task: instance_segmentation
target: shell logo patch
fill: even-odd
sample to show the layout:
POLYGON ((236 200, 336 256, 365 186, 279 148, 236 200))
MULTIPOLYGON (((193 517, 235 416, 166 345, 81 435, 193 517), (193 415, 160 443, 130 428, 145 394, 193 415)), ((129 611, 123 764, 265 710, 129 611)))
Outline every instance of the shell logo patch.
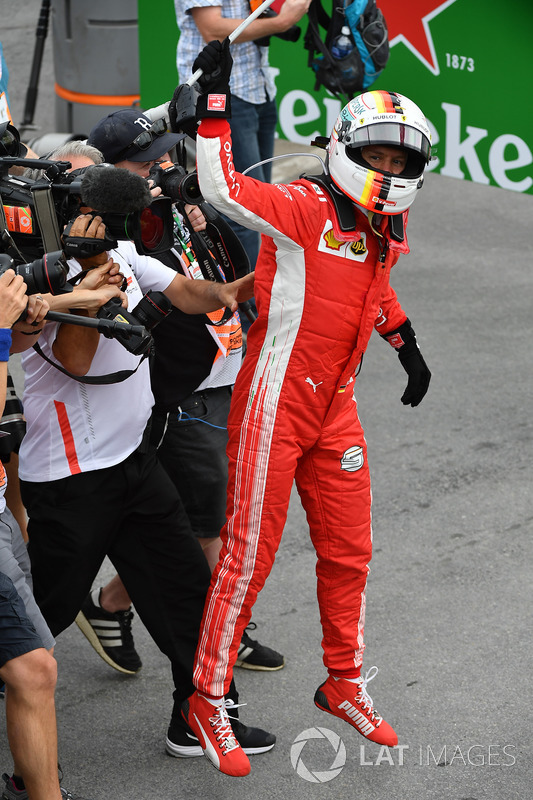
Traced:
POLYGON ((355 472, 362 468, 364 464, 364 457, 363 448, 360 446, 352 446, 344 452, 340 460, 342 470, 350 472, 355 472))
POLYGON ((333 231, 333 229, 329 229, 325 234, 323 238, 325 243, 326 247, 337 251, 340 250, 342 243, 335 238, 333 231))

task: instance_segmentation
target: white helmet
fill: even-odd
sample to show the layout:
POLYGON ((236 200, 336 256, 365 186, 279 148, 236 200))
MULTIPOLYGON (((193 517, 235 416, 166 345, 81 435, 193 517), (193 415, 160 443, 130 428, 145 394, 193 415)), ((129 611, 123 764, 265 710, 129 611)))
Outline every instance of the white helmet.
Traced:
POLYGON ((419 107, 403 95, 379 90, 364 93, 353 99, 342 109, 333 129, 328 148, 327 164, 332 180, 340 190, 358 204, 369 210, 388 215, 400 214, 410 207, 418 189, 422 187, 424 170, 430 158, 431 136, 427 122, 419 107), (361 155, 362 147, 379 144, 399 148, 405 148, 408 155, 407 165, 400 175, 373 170, 361 155))

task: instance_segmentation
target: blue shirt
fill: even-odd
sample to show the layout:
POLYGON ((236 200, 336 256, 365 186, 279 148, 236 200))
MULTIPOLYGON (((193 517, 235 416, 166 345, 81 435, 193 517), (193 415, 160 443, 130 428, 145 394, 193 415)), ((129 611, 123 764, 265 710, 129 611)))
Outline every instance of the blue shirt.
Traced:
MULTIPOLYGON (((275 95, 274 72, 268 61, 268 47, 259 47, 254 41, 230 45, 233 59, 233 67, 230 82, 231 93, 243 100, 257 105, 273 99, 275 95)), ((223 17, 244 20, 251 12, 248 0, 174 0, 177 22, 180 33, 177 49, 177 65, 180 82, 186 82, 192 74, 192 66, 195 59, 205 44, 190 12, 192 8, 221 7, 223 17)))

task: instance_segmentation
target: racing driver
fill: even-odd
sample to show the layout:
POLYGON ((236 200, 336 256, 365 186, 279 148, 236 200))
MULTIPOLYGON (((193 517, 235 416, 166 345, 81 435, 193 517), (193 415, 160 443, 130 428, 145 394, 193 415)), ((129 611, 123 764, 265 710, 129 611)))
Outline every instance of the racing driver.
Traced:
POLYGON ((344 720, 370 740, 390 747, 398 743, 396 732, 375 709, 365 687, 378 671, 374 666, 362 677, 365 593, 371 555, 371 491, 365 439, 357 413, 353 384, 373 329, 395 348, 409 380, 401 402, 416 407, 427 392, 431 375, 420 352, 413 329, 388 280, 400 254, 409 252, 405 232, 406 215, 422 183, 431 148, 429 125, 419 108, 404 95, 383 91, 364 92, 343 108, 330 135, 324 173, 285 185, 266 184, 234 172, 231 152, 229 79, 232 63, 228 41, 208 43, 192 67, 203 70, 198 101, 197 167, 202 196, 230 218, 263 234, 255 276, 255 294, 259 317, 250 329, 246 356, 235 385, 228 425, 230 470, 227 521, 222 533, 223 545, 206 602, 193 680, 197 690, 182 706, 182 712, 212 763, 225 774, 239 776, 250 773, 250 762, 235 739, 223 705, 243 631, 249 621, 254 603, 271 569, 286 519, 292 484, 296 481, 317 556, 318 599, 323 633, 323 660, 328 676, 314 694, 317 707, 344 720))

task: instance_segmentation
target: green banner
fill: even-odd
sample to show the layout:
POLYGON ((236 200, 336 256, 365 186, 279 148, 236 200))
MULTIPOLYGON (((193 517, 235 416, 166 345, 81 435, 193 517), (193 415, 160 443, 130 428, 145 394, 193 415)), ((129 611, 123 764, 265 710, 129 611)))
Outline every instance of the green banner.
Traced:
MULTIPOLYGON (((422 108, 429 121, 432 132, 434 160, 430 168, 444 175, 502 187, 513 191, 533 193, 533 111, 521 100, 531 71, 531 31, 533 27, 533 0, 515 0, 507 5, 495 0, 386 0, 376 0, 387 22, 391 47, 389 63, 372 89, 380 88, 405 94, 422 108)), ((307 64, 308 54, 301 41, 292 43, 272 37, 270 49, 271 64, 278 70, 277 79, 280 137, 307 145, 315 135, 328 135, 342 104, 325 90, 314 91, 314 74, 307 64)), ((153 0, 139 0, 139 18, 141 89, 142 106, 149 107, 170 98, 177 79, 175 56, 178 35, 173 0, 159 0, 155 17, 153 0)), ((305 30, 305 18, 300 25, 305 30)))

